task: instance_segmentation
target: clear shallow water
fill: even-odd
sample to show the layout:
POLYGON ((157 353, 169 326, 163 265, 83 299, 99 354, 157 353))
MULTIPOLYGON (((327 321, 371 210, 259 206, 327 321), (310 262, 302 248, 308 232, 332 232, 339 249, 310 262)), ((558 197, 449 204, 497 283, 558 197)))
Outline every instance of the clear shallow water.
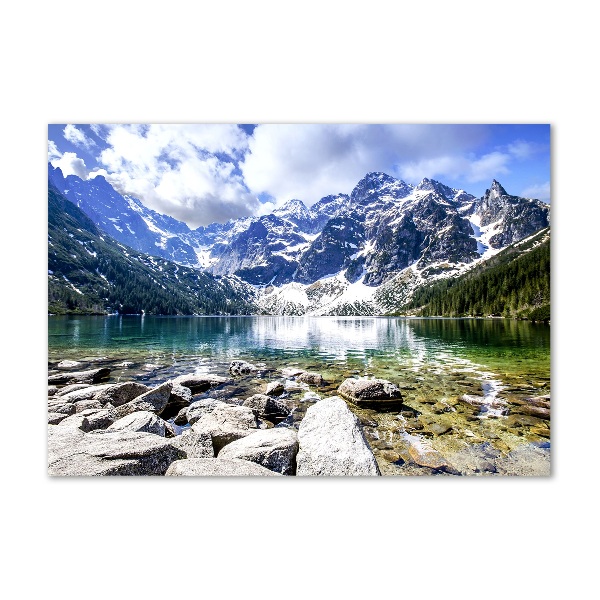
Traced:
MULTIPOLYGON (((279 369, 292 365, 321 372, 329 384, 317 392, 330 396, 347 376, 368 375, 388 379, 401 387, 407 407, 413 411, 414 426, 411 434, 421 435, 438 450, 457 453, 464 444, 487 443, 506 453, 525 443, 544 443, 549 440, 549 420, 513 415, 523 397, 550 394, 550 326, 502 319, 422 319, 351 317, 149 317, 129 316, 87 317, 48 317, 49 364, 68 359, 111 363, 111 381, 138 379, 159 383, 179 373, 208 372, 226 375, 230 360, 237 358, 265 364, 268 378, 276 377, 279 369), (452 421, 452 430, 441 435, 432 434, 428 427, 418 429, 425 418, 452 421), (476 408, 460 400, 465 395, 476 398, 476 408)), ((396 455, 403 456, 395 442, 398 438, 398 422, 389 415, 379 415, 369 411, 355 411, 373 430, 368 432, 379 462, 392 471, 408 469, 402 460, 392 460, 396 455), (389 460, 380 457, 382 451, 389 460)), ((261 381, 247 382, 246 392, 260 391, 261 381)))

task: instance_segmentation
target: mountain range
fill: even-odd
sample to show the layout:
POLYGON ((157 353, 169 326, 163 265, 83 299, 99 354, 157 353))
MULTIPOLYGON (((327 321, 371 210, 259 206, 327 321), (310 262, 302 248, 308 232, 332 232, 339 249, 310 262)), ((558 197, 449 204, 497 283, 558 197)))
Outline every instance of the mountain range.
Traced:
POLYGON ((428 178, 414 186, 380 172, 367 173, 349 194, 328 195, 309 208, 300 199, 291 200, 268 215, 243 218, 192 229, 182 222, 149 209, 137 199, 120 194, 101 176, 86 181, 72 175, 65 178, 60 170, 49 165, 49 188, 81 210, 96 228, 96 235, 114 239, 118 245, 187 270, 226 288, 225 293, 244 290, 245 305, 235 303, 236 310, 272 314, 389 314, 408 304, 416 290, 441 279, 456 278, 488 262, 494 255, 550 226, 550 206, 538 200, 511 195, 495 179, 481 199, 428 178))

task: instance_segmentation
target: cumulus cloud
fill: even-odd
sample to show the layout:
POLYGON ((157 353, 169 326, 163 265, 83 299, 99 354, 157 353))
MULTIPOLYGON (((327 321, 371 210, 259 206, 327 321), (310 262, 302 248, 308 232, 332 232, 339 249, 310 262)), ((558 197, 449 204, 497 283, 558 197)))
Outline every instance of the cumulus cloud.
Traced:
MULTIPOLYGON (((74 175, 84 180, 88 178, 88 170, 83 159, 79 158, 75 153, 69 152, 65 152, 64 154, 56 156, 49 156, 49 161, 53 167, 61 169, 63 176, 74 175)), ((57 148, 54 145, 54 150, 57 148)))
POLYGON ((62 155, 58 149, 54 141, 50 140, 48 140, 48 161, 51 162, 54 160, 56 160, 60 159, 62 155))
POLYGON ((523 197, 530 198, 538 199, 543 201, 549 204, 551 196, 550 183, 548 180, 547 182, 540 184, 535 184, 528 187, 523 190, 519 195, 523 197))
POLYGON ((63 131, 64 138, 68 141, 75 145, 89 150, 90 149, 97 145, 93 140, 85 135, 85 133, 72 124, 67 124, 63 131))
POLYGON ((257 126, 249 142, 249 149, 240 167, 247 185, 254 194, 266 193, 277 199, 278 205, 292 198, 298 198, 310 205, 326 195, 341 192, 349 193, 359 180, 369 171, 384 171, 413 179, 417 177, 432 176, 431 167, 435 166, 440 174, 449 172, 463 161, 462 171, 468 170, 468 159, 455 158, 470 151, 486 137, 485 127, 476 125, 429 125, 389 124, 385 125, 343 124, 267 125, 257 126))
POLYGON ((236 160, 242 157, 247 148, 248 136, 236 125, 195 125, 109 125, 105 139, 108 147, 100 153, 99 162, 105 167, 107 180, 122 194, 130 194, 139 198, 151 208, 184 221, 193 227, 253 214, 261 207, 259 200, 249 192, 240 173, 236 169, 236 160))

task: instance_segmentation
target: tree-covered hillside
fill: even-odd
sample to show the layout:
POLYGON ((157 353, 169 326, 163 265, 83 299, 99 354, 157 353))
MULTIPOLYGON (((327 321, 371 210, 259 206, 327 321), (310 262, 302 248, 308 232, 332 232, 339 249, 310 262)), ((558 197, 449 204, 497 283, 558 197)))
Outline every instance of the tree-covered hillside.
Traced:
POLYGON ((194 269, 181 266, 163 259, 147 256, 120 244, 99 230, 95 225, 79 208, 69 201, 49 182, 48 203, 48 312, 56 314, 72 313, 101 314, 117 312, 124 314, 140 313, 169 315, 186 314, 249 314, 257 312, 250 287, 235 278, 217 278, 194 269))
POLYGON ((446 316, 450 317, 473 316, 497 316, 525 318, 547 322, 550 318, 550 229, 546 228, 527 239, 510 246, 495 256, 459 277, 444 279, 417 289, 408 304, 403 307, 399 314, 415 314, 419 316, 446 316))

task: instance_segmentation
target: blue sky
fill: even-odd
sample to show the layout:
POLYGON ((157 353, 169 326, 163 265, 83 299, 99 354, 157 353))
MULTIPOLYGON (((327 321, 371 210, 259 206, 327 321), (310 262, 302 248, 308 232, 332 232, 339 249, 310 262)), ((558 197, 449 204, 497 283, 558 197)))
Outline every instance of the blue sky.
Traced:
POLYGON ((508 193, 550 201, 550 125, 420 124, 244 124, 124 125, 53 124, 48 127, 49 161, 62 169, 65 175, 74 174, 85 179, 103 175, 121 193, 134 195, 151 208, 186 222, 192 227, 249 215, 263 214, 293 198, 299 198, 310 206, 327 194, 348 193, 368 171, 382 171, 415 185, 426 176, 481 197, 494 178, 500 181, 508 193))

